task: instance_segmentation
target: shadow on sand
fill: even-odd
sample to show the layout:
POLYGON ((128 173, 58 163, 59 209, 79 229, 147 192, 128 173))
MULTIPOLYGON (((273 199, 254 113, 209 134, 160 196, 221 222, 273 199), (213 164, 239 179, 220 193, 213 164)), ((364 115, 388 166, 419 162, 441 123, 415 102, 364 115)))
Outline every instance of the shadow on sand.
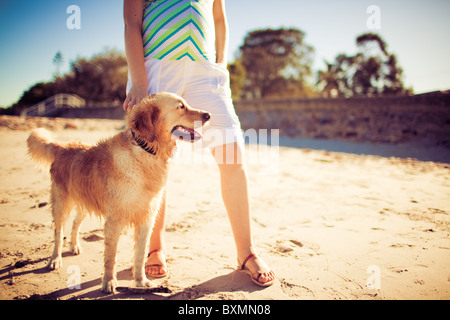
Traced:
MULTIPOLYGON (((214 295, 214 294, 221 293, 212 299, 227 299, 227 293, 239 291, 248 292, 252 292, 264 289, 254 285, 249 281, 247 276, 237 271, 231 271, 230 273, 212 278, 201 283, 184 288, 178 288, 162 285, 149 288, 137 288, 119 287, 118 289, 125 292, 119 291, 114 294, 106 294, 101 291, 101 278, 97 278, 93 280, 86 281, 80 284, 80 289, 63 288, 46 294, 35 294, 26 298, 26 300, 120 300, 128 299, 149 300, 194 300, 214 295)), ((118 272, 117 277, 120 285, 133 279, 131 267, 118 272)), ((49 272, 45 267, 33 270, 30 270, 26 273, 38 273, 49 272)))

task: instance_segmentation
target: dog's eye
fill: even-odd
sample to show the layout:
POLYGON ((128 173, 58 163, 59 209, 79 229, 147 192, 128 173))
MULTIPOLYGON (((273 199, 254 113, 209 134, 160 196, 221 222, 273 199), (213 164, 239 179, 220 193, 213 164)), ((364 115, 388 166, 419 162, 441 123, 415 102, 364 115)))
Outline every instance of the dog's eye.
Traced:
POLYGON ((178 108, 180 109, 184 109, 186 107, 182 104, 180 104, 178 108))

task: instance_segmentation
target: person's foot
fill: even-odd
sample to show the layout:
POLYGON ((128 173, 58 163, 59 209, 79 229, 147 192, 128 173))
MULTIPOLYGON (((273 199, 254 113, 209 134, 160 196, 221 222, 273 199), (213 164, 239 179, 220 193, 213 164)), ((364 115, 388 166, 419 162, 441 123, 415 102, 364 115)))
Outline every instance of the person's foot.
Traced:
POLYGON ((239 266, 239 270, 248 274, 251 276, 251 280, 256 284, 260 286, 269 286, 273 284, 275 277, 274 272, 268 267, 266 263, 255 254, 251 254, 242 261, 242 265, 239 260, 238 262, 239 266))
POLYGON ((167 268, 165 256, 163 251, 159 249, 155 249, 157 250, 153 250, 148 254, 148 258, 147 261, 145 265, 145 272, 148 277, 160 278, 165 277, 168 275, 168 270, 167 268))

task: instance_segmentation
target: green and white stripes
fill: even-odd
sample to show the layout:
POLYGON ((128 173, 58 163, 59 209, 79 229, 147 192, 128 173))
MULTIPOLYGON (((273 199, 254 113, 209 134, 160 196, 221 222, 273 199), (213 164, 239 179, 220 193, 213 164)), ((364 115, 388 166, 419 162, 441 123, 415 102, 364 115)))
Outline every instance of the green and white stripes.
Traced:
POLYGON ((195 61, 209 61, 214 62, 215 57, 213 21, 212 12, 212 4, 213 0, 156 0, 148 3, 144 9, 143 30, 144 54, 146 58, 174 60, 180 60, 185 58, 195 61))

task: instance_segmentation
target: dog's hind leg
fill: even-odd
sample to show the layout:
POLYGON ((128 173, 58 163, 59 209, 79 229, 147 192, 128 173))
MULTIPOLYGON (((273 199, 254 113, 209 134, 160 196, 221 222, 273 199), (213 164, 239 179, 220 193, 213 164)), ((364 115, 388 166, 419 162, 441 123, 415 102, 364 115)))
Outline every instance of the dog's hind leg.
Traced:
POLYGON ((135 225, 135 242, 134 265, 134 277, 135 281, 134 285, 137 287, 150 287, 154 284, 149 280, 147 278, 145 274, 145 264, 146 254, 148 251, 148 246, 150 238, 152 227, 153 229, 154 219, 149 219, 143 223, 139 225, 135 225))
MULTIPOLYGON (((105 246, 104 255, 104 273, 102 281, 102 286, 101 290, 106 293, 115 293, 115 289, 118 285, 115 268, 116 260, 117 247, 122 229, 123 224, 116 220, 110 217, 115 215, 110 215, 106 217, 104 232, 105 237, 104 242, 105 246)), ((120 212, 118 215, 120 216, 120 212)))
POLYGON ((63 232, 63 227, 66 220, 70 214, 73 205, 66 195, 61 192, 58 188, 52 187, 52 212, 55 228, 54 233, 54 237, 55 241, 53 253, 47 266, 49 270, 58 270, 62 265, 63 232))
POLYGON ((85 217, 85 215, 81 208, 78 205, 77 210, 77 214, 73 222, 71 238, 71 244, 70 248, 73 255, 79 255, 82 251, 81 245, 80 245, 78 236, 81 224, 85 217))

